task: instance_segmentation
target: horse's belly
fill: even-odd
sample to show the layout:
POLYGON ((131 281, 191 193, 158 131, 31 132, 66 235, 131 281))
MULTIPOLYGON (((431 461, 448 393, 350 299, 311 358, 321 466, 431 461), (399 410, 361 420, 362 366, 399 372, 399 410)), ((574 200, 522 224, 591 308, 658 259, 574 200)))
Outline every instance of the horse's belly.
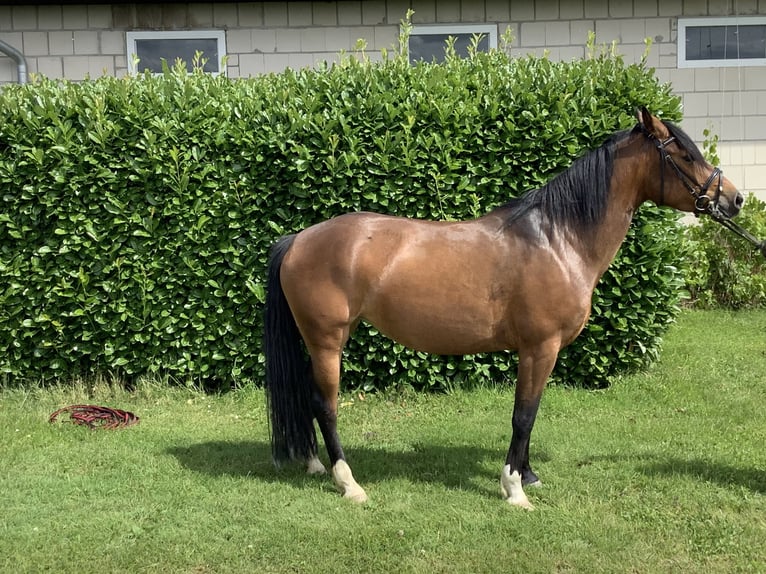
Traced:
POLYGON ((458 248, 450 249, 448 259, 434 245, 421 251, 411 250, 406 254, 393 259, 387 268, 377 275, 371 272, 364 273, 364 293, 361 316, 393 340, 413 349, 436 354, 469 354, 499 350, 507 347, 498 340, 507 305, 507 294, 494 278, 490 263, 476 255, 461 254, 458 248))
POLYGON ((497 328, 486 314, 481 312, 467 313, 465 309, 458 311, 454 309, 446 308, 440 313, 431 313, 415 308, 410 305, 404 305, 396 309, 391 309, 387 312, 375 313, 365 318, 386 336, 407 347, 427 353, 447 355, 460 355, 503 350, 508 347, 500 339, 497 328))

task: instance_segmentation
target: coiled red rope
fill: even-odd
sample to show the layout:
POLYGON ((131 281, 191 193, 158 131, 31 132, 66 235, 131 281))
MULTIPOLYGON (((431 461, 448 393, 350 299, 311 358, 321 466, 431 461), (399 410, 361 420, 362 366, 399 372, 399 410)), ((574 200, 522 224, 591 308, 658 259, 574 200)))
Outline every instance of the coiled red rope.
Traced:
MULTIPOLYGON (((68 415, 68 421, 74 424, 87 426, 94 430, 97 429, 113 429, 135 425, 140 421, 139 417, 131 412, 108 407, 92 405, 72 405, 60 409, 52 413, 49 418, 49 423, 54 423, 60 415, 68 415)), ((62 423, 66 420, 62 418, 62 423)))

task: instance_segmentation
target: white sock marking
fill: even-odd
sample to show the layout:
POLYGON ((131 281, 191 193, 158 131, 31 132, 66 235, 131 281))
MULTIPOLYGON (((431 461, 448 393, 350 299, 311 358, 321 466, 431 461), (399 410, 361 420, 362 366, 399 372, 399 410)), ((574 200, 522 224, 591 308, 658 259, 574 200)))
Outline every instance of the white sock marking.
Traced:
POLYGON ((326 473, 326 469, 318 457, 314 456, 307 463, 307 473, 311 475, 318 475, 326 473))
POLYGON ((501 490, 504 497, 509 504, 530 510, 534 509, 523 490, 521 478, 521 474, 518 471, 510 472, 510 465, 504 465, 501 475, 501 490))

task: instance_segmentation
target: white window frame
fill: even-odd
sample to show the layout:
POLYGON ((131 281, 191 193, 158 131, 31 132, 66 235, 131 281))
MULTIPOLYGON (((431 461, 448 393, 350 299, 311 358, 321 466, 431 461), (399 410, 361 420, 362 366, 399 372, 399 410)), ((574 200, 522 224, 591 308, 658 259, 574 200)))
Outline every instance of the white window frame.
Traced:
MULTIPOLYGON (((219 71, 212 74, 215 75, 222 74, 226 75, 226 68, 223 63, 226 55, 226 33, 222 30, 195 30, 193 31, 130 31, 126 32, 127 51, 127 59, 128 69, 130 74, 136 74, 137 70, 136 64, 137 52, 136 41, 147 40, 167 39, 171 40, 178 39, 192 40, 197 39, 203 40, 216 39, 218 48, 218 60, 217 64, 219 71)), ((167 62, 171 68, 175 62, 167 62)), ((203 58, 208 57, 203 54, 203 58)))
MULTIPOLYGON (((491 49, 497 48, 498 40, 498 29, 496 24, 455 24, 413 25, 410 31, 410 37, 414 36, 431 35, 463 35, 468 34, 472 36, 475 35, 486 36, 488 40, 488 48, 491 49)), ((408 42, 408 60, 409 58, 409 40, 408 42)))
POLYGON ((701 60, 686 60, 686 30, 690 27, 701 27, 724 26, 731 27, 753 25, 766 25, 766 16, 734 16, 730 17, 688 18, 678 18, 677 44, 678 68, 723 67, 766 66, 766 58, 719 59, 701 60))

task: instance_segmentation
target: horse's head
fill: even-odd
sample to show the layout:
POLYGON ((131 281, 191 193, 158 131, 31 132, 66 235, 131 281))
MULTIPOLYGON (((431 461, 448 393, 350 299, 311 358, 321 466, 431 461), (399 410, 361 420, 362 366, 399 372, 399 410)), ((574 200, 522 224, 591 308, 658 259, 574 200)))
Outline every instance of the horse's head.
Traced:
POLYGON ((692 140, 677 126, 662 121, 649 113, 645 107, 638 111, 639 129, 651 142, 659 153, 659 170, 651 178, 656 179, 656 197, 651 198, 657 203, 688 212, 711 214, 730 219, 738 214, 744 202, 744 197, 728 179, 724 177, 722 171, 708 163, 692 140))

